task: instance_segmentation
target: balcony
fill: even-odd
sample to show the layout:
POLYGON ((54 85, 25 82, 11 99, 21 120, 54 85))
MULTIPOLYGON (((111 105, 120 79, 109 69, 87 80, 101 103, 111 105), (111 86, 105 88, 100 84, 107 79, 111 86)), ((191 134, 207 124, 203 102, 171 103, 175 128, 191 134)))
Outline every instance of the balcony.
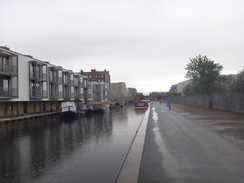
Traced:
POLYGON ((39 72, 36 72, 30 71, 30 79, 33 80, 39 80, 46 81, 47 79, 47 74, 39 72))
POLYGON ((56 80, 55 76, 51 75, 49 75, 49 83, 55 83, 56 81, 56 80))
POLYGON ((75 87, 79 87, 79 83, 78 80, 74 80, 74 85, 75 87))
POLYGON ((60 92, 59 90, 59 98, 63 98, 63 92, 60 92))
POLYGON ((59 92, 57 91, 51 91, 49 95, 50 100, 51 99, 55 99, 59 98, 59 92))
POLYGON ((30 98, 43 98, 43 94, 42 90, 40 90, 36 88, 32 89, 30 89, 30 98))
POLYGON ((65 85, 71 86, 71 82, 70 78, 68 78, 64 77, 63 82, 64 86, 65 85))
POLYGON ((12 89, 4 87, 0 87, 0 98, 11 98, 18 97, 18 95, 17 88, 12 88, 12 89))
POLYGON ((11 71, 10 73, 11 70, 10 67, 11 69, 10 65, 6 64, 1 64, 0 67, 0 72, 2 73, 6 73, 4 74, 10 75, 11 71))
MULTIPOLYGON (((17 76, 18 72, 18 66, 17 68, 18 60, 17 62, 18 58, 16 55, 12 55, 8 53, 4 54, 0 54, 0 71, 1 75, 6 75, 17 76)), ((2 52, 0 52, 0 53, 4 53, 2 52)))
POLYGON ((68 99, 72 98, 71 97, 71 91, 68 89, 70 88, 64 87, 63 96, 63 98, 68 99))
POLYGON ((30 80, 36 80, 43 81, 47 81, 47 64, 43 62, 34 61, 30 61, 29 64, 30 80))
POLYGON ((40 99, 45 98, 46 98, 48 93, 47 90, 45 90, 40 87, 32 87, 30 90, 30 98, 40 99))

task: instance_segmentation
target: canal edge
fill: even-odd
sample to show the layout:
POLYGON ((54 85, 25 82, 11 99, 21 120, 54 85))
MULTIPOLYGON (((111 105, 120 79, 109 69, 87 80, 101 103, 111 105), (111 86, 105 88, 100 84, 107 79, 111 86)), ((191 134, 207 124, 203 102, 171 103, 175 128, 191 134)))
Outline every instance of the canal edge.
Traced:
POLYGON ((140 168, 141 161, 144 145, 146 134, 147 126, 150 112, 151 106, 150 104, 148 108, 149 109, 147 109, 140 125, 138 129, 127 154, 120 171, 118 176, 115 182, 118 183, 137 183, 138 181, 139 172, 140 168))

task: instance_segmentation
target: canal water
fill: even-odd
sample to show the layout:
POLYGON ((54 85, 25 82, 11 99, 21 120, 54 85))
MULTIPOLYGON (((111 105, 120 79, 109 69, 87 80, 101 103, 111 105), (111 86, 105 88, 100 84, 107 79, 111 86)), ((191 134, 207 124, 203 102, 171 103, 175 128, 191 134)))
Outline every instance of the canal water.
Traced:
POLYGON ((32 120, 28 120, 0 126, 0 182, 8 183, 27 183, 31 182, 38 183, 65 183, 69 182, 76 183, 110 183, 114 182, 119 172, 124 159, 139 126, 144 116, 144 112, 136 112, 132 106, 125 106, 124 108, 118 109, 109 109, 104 113, 94 114, 90 116, 82 116, 72 121, 64 121, 57 116, 52 116, 40 118, 32 120))

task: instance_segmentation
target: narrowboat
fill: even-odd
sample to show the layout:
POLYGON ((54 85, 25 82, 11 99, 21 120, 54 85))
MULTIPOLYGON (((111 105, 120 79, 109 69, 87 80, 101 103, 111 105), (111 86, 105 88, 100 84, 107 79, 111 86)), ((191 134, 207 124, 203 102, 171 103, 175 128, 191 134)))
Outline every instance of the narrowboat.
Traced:
POLYGON ((105 105, 103 104, 93 104, 93 111, 96 112, 104 112, 105 110, 105 105))
POLYGON ((78 113, 81 114, 85 114, 89 113, 93 111, 93 106, 89 104, 81 104, 83 105, 79 105, 77 111, 78 109, 78 113))
POLYGON ((146 110, 147 109, 149 105, 147 100, 140 100, 136 101, 134 106, 135 110, 146 110))
POLYGON ((78 117, 77 109, 74 103, 75 102, 62 102, 61 107, 61 117, 65 118, 69 118, 78 117))

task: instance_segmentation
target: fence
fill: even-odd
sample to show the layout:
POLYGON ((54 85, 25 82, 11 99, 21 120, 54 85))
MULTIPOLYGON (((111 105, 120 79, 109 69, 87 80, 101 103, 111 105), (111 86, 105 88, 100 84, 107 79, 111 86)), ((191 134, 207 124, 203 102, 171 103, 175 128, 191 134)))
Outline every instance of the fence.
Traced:
POLYGON ((244 93, 240 92, 230 92, 226 93, 217 93, 205 95, 184 96, 176 96, 172 97, 172 101, 175 103, 187 105, 191 105, 198 106, 207 107, 211 108, 224 110, 242 113, 244 113, 244 93))

